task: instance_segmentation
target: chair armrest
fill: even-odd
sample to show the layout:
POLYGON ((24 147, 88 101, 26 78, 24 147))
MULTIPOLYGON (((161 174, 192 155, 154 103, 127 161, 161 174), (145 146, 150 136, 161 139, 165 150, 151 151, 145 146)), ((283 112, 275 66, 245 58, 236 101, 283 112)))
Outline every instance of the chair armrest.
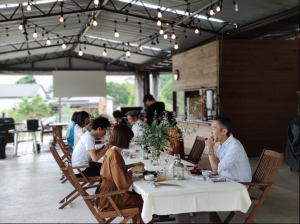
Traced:
POLYGON ((97 185, 93 185, 84 187, 81 188, 85 190, 86 189, 97 187, 101 187, 102 184, 95 184, 97 185))
POLYGON ((64 146, 64 149, 70 149, 74 146, 64 146))
POLYGON ((89 199, 103 197, 111 196, 114 195, 126 193, 126 191, 124 190, 118 190, 120 191, 115 191, 106 193, 102 193, 94 195, 82 196, 82 197, 84 200, 89 199))
MULTIPOLYGON (((83 166, 72 166, 72 169, 74 169, 87 168, 91 166, 89 165, 85 165, 83 166)), ((61 170, 67 170, 67 168, 61 168, 61 170)))
POLYGON ((247 182, 239 182, 239 183, 244 185, 259 186, 267 186, 271 185, 271 186, 275 184, 273 182, 267 183, 261 183, 247 182))

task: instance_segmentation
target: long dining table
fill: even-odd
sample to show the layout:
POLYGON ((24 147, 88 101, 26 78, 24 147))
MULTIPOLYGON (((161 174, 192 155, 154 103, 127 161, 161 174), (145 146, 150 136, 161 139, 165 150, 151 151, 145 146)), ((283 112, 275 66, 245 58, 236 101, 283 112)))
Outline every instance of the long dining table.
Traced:
MULTIPOLYGON (((188 175, 188 171, 184 171, 185 180, 182 180, 185 184, 181 186, 163 185, 162 184, 151 187, 149 182, 145 182, 142 177, 140 179, 141 174, 133 174, 132 189, 136 192, 141 195, 144 201, 142 213, 142 218, 145 223, 151 222, 153 214, 160 215, 178 214, 182 213, 199 212, 212 212, 235 211, 239 211, 246 213, 251 205, 251 201, 246 187, 243 185, 226 178, 226 182, 213 182, 209 180, 204 181, 192 179, 192 176, 188 175)), ((140 160, 140 153, 136 151, 135 147, 132 143, 129 149, 122 149, 125 151, 129 151, 131 158, 126 156, 124 159, 126 164, 141 162, 145 163, 145 169, 149 171, 157 171, 169 167, 173 161, 171 158, 168 164, 163 160, 159 166, 155 166, 150 163, 150 159, 144 160, 140 160)), ((166 176, 166 180, 172 180, 173 175, 170 169, 166 176)), ((191 169, 186 167, 186 165, 194 165, 181 159, 181 163, 185 166, 186 170, 191 169)), ((221 177, 220 174, 214 177, 221 177)))

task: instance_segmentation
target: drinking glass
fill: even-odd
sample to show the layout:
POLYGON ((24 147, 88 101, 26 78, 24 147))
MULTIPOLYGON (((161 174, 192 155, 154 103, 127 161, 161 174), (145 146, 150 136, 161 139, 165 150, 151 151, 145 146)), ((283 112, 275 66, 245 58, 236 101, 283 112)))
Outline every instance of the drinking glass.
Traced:
POLYGON ((180 159, 180 154, 174 154, 174 160, 179 159, 180 159))
POLYGON ((169 152, 166 152, 164 156, 164 159, 166 163, 167 165, 170 159, 169 152))

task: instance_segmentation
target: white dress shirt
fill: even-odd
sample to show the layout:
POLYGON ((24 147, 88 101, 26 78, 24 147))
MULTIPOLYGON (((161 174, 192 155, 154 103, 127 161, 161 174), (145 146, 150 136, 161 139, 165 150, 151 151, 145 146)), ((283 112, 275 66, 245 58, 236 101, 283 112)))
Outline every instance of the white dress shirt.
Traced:
POLYGON ((142 137, 143 135, 141 128, 138 124, 146 124, 142 121, 140 120, 136 120, 138 121, 134 123, 132 127, 132 130, 134 134, 134 139, 138 139, 142 137))
POLYGON ((218 165, 218 173, 223 176, 232 180, 239 182, 251 182, 252 178, 251 168, 250 165, 249 160, 243 147, 240 141, 235 138, 234 138, 232 134, 230 134, 229 138, 222 144, 220 144, 217 153, 217 155, 220 161, 218 165))

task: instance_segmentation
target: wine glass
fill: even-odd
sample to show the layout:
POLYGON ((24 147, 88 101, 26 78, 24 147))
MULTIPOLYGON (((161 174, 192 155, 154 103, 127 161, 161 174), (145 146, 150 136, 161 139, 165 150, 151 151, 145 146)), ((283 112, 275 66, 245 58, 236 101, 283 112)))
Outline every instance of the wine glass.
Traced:
POLYGON ((168 164, 170 158, 169 157, 169 152, 166 152, 164 156, 164 161, 165 159, 166 164, 168 164))
POLYGON ((180 159, 180 154, 174 154, 174 160, 179 159, 180 159))

